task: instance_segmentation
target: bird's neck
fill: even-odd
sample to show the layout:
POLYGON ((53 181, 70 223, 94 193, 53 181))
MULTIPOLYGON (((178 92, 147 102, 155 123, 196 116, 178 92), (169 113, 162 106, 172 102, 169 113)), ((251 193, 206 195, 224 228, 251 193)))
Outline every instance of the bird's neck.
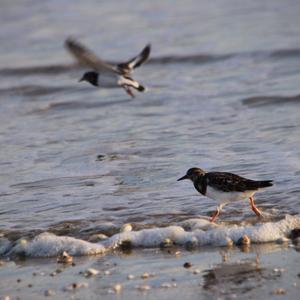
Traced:
POLYGON ((207 188, 207 184, 205 179, 204 176, 201 176, 197 177, 194 181, 194 186, 197 191, 203 195, 207 194, 206 193, 207 188))

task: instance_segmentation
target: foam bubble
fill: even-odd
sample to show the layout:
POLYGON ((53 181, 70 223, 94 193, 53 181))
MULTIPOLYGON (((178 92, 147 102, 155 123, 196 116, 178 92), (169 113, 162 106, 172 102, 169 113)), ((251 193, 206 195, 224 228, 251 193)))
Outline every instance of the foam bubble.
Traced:
POLYGON ((7 252, 8 252, 12 245, 12 243, 6 238, 0 238, 0 256, 2 256, 7 252))
POLYGON ((71 255, 75 256, 88 255, 103 254, 105 251, 105 247, 100 244, 95 244, 71 237, 63 236, 57 236, 51 233, 46 232, 36 236, 33 240, 28 242, 23 240, 18 243, 12 250, 12 254, 20 254, 31 257, 47 257, 56 256, 60 254, 61 252, 66 251, 71 255))

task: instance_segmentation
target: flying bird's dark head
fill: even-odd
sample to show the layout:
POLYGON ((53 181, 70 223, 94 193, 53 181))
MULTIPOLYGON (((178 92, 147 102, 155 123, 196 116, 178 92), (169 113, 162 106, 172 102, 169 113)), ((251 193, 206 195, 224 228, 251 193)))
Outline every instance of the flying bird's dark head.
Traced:
POLYGON ((86 81, 95 86, 98 86, 98 80, 99 74, 97 72, 91 71, 90 72, 86 72, 79 81, 79 82, 86 81))
POLYGON ((177 181, 186 180, 184 179, 189 179, 194 182, 198 179, 204 176, 205 175, 205 171, 199 168, 191 168, 187 171, 186 175, 185 175, 177 180, 177 181))

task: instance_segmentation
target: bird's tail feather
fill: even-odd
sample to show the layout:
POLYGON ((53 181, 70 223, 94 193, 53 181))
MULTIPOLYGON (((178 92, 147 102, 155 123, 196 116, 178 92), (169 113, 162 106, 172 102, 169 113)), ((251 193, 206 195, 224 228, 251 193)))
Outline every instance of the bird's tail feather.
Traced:
POLYGON ((273 181, 271 180, 268 180, 264 181, 255 181, 255 186, 258 188, 263 188, 273 186, 273 181))
POLYGON ((145 91, 145 87, 142 85, 137 81, 129 77, 121 77, 121 78, 118 83, 122 86, 126 86, 131 87, 139 91, 139 92, 143 92, 145 91))
POLYGON ((144 92, 145 91, 145 87, 139 84, 138 88, 136 89, 140 92, 144 92))

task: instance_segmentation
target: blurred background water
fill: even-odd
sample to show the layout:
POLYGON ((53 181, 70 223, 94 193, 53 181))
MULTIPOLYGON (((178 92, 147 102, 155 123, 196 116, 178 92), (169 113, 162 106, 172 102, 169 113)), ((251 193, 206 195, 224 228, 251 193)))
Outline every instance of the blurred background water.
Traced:
MULTIPOLYGON (((45 229, 54 224, 65 221, 130 223, 137 223, 142 226, 171 224, 188 217, 211 214, 216 205, 214 201, 200 196, 189 182, 175 182, 190 167, 196 166, 209 170, 230 171, 254 179, 273 179, 277 185, 257 195, 257 204, 262 210, 279 216, 299 213, 300 173, 300 17, 300 2, 295 0, 281 1, 137 1, 39 1, 35 0, 5 1, 0 2, 0 106, 0 228, 5 229, 45 229), (102 58, 117 62, 124 61, 138 53, 148 41, 152 43, 151 59, 146 65, 137 70, 134 77, 148 88, 148 92, 130 100, 122 89, 98 89, 77 82, 85 69, 74 68, 72 59, 63 47, 64 40, 71 35, 93 50, 102 58)), ((230 221, 257 220, 246 201, 225 208, 222 218, 230 221)))

